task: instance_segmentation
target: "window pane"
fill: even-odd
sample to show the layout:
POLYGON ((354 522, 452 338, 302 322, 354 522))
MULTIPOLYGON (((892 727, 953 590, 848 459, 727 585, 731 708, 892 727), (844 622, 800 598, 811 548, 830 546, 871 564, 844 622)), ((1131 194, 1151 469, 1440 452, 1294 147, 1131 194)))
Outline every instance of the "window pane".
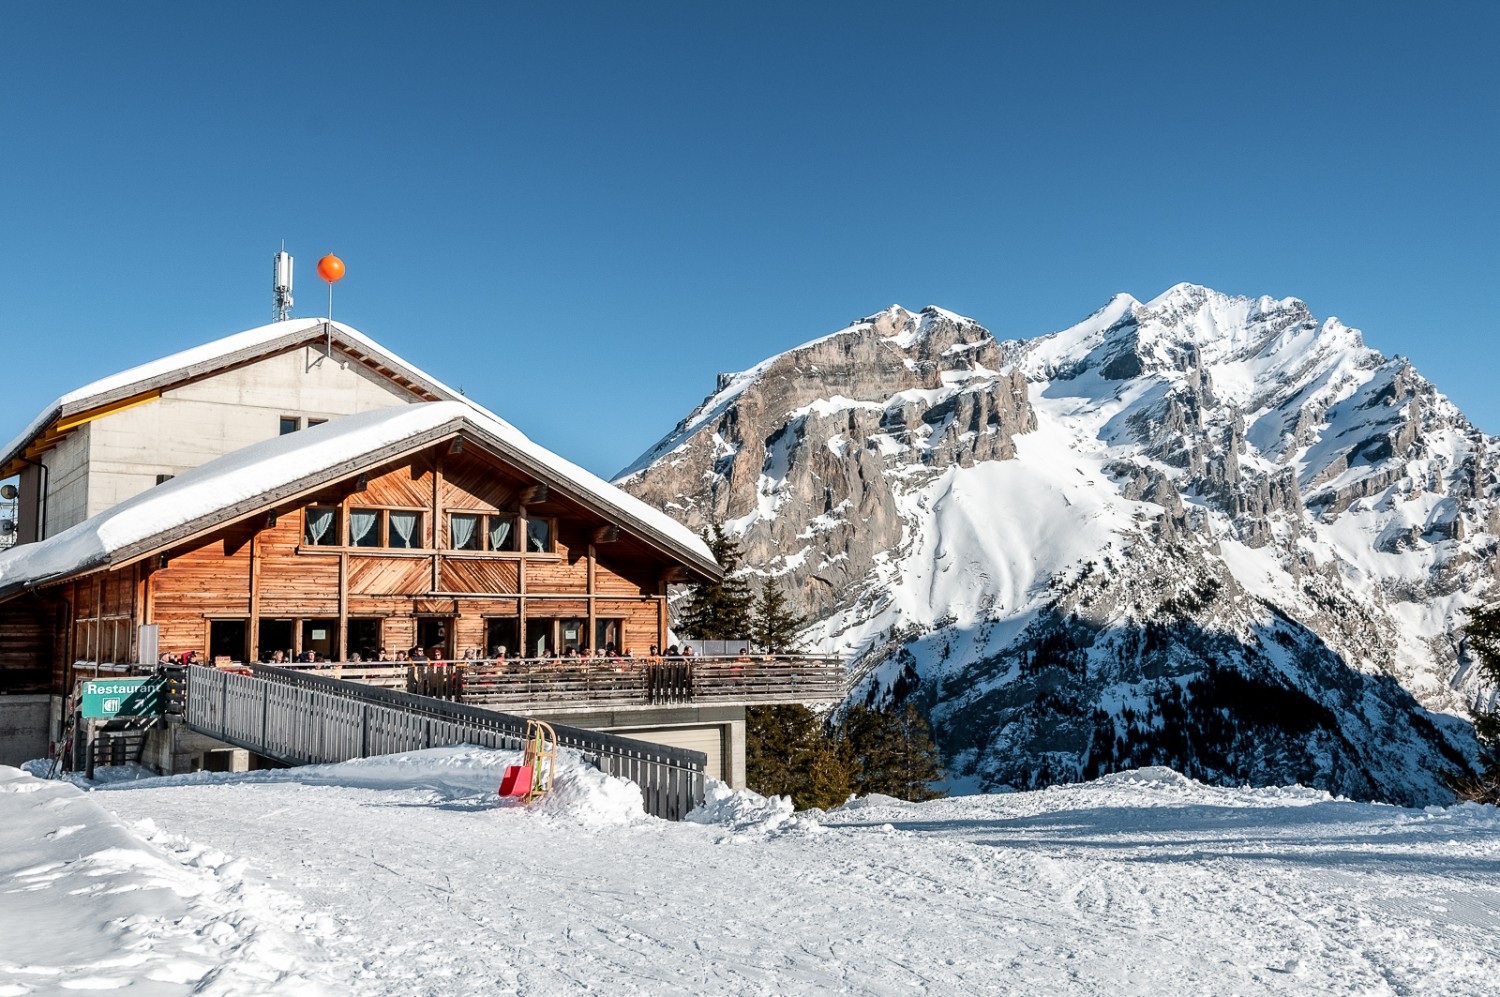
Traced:
POLYGON ((294 417, 280 417, 280 435, 285 435, 298 431, 300 427, 300 422, 298 418, 294 417))
POLYGON ((304 544, 334 546, 339 544, 339 532, 337 526, 337 509, 324 507, 308 507, 305 512, 304 544))
POLYGON ((389 528, 387 546, 394 548, 414 548, 420 546, 420 512, 391 511, 388 515, 389 528))
POLYGON ((376 547, 380 545, 380 537, 378 528, 379 510, 353 509, 350 512, 350 544, 356 547, 376 547))
POLYGON ((514 520, 509 516, 490 516, 488 520, 489 540, 489 549, 493 551, 515 551, 514 520))
POLYGON ((552 548, 550 524, 550 520, 530 519, 527 522, 527 550, 533 552, 550 552, 552 548))
POLYGON ((478 528, 480 519, 479 515, 454 513, 450 515, 450 545, 453 550, 480 550, 482 536, 478 528))

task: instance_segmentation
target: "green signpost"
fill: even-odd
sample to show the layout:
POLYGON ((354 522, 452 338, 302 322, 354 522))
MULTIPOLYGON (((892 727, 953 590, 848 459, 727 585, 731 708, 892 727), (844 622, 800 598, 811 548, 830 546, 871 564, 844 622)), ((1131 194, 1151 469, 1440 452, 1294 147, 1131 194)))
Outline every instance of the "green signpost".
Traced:
POLYGON ((148 678, 89 680, 84 683, 81 705, 81 716, 88 719, 102 719, 153 715, 161 712, 159 691, 161 686, 148 678))

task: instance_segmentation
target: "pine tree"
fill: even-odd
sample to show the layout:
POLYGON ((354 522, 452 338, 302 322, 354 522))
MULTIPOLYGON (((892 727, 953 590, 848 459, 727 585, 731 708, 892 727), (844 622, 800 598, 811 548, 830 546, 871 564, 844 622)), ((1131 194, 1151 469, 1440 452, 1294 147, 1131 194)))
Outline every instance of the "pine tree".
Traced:
MULTIPOLYGON (((1500 805, 1500 707, 1484 710, 1476 708, 1471 713, 1477 738, 1481 744, 1480 773, 1476 776, 1452 780, 1451 786, 1461 798, 1500 805)), ((1466 633, 1470 646, 1477 656, 1481 670, 1493 684, 1500 686, 1500 606, 1490 609, 1471 611, 1466 633)))
POLYGON ((756 646, 764 651, 775 654, 794 653, 799 647, 801 630, 806 626, 806 618, 793 612, 785 595, 777 585, 769 580, 763 580, 759 597, 756 603, 751 628, 751 637, 756 646))
POLYGON ((826 809, 837 807, 845 803, 855 787, 855 765, 831 738, 823 737, 809 758, 807 778, 800 791, 793 794, 793 802, 800 809, 815 807, 826 809))
POLYGON ((697 640, 731 640, 747 638, 751 634, 754 599, 747 581, 740 573, 743 555, 738 542, 726 534, 721 525, 716 524, 702 536, 725 573, 723 581, 700 584, 689 597, 680 613, 677 629, 683 636, 697 640))
POLYGON ((785 795, 797 800, 804 796, 814 755, 819 751, 824 737, 823 724, 815 713, 805 705, 788 705, 747 707, 746 712, 746 779, 748 787, 764 795, 785 795))
POLYGON ((853 706, 846 712, 839 731, 839 738, 853 764, 855 791, 861 794, 878 793, 918 803, 942 796, 931 784, 943 778, 936 747, 932 740, 929 727, 912 704, 908 703, 900 710, 877 710, 862 706, 853 706))

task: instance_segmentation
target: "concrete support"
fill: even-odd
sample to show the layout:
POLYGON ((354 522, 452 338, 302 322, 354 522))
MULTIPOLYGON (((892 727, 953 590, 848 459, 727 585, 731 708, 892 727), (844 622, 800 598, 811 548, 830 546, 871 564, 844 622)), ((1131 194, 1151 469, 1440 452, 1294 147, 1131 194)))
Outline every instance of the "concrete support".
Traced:
POLYGON ((50 745, 52 697, 46 694, 0 696, 0 764, 18 766, 25 761, 45 757, 50 745))
POLYGON ((164 775, 171 775, 203 770, 226 772, 248 771, 250 767, 250 753, 189 729, 177 717, 168 717, 148 731, 141 759, 142 765, 164 775))

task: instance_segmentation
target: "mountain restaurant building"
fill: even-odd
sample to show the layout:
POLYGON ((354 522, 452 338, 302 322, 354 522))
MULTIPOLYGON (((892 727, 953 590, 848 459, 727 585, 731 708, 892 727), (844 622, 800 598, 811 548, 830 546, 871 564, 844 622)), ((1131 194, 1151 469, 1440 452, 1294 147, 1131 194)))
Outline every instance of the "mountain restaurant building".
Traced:
MULTIPOLYGON (((308 655, 337 662, 421 648, 443 658, 491 657, 497 647, 531 658, 605 646, 639 656, 668 643, 667 586, 718 579, 721 571, 702 540, 660 512, 530 441, 514 427, 341 325, 291 322, 252 331, 96 383, 61 399, 6 448, 4 474, 21 473, 22 541, 0 558, 0 762, 38 757, 60 728, 63 701, 79 677, 103 663, 142 664, 191 650, 207 661, 250 662, 308 655)), ((565 722, 711 751, 711 774, 742 785, 744 704, 720 697, 712 703, 602 710, 549 708, 565 722)))

